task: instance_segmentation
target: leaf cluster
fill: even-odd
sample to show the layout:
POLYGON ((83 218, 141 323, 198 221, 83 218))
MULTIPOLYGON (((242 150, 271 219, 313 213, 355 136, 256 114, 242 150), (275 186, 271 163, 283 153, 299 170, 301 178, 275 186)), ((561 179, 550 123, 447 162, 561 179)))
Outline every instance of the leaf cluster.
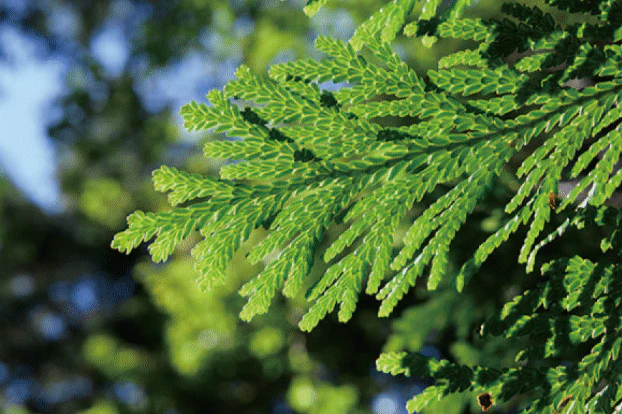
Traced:
MULTIPOLYGON (((150 251, 155 261, 165 260, 179 243, 197 229, 202 237, 192 250, 201 285, 207 288, 225 283, 225 270, 233 255, 255 230, 267 229, 267 236, 249 251, 248 261, 265 263, 265 269, 239 291, 248 300, 240 315, 245 321, 267 311, 278 290, 289 298, 305 292, 312 304, 299 326, 308 332, 337 307, 340 322, 351 319, 362 291, 381 300, 379 316, 388 316, 421 277, 431 292, 443 283, 461 291, 490 255, 523 226, 527 232, 518 259, 531 272, 540 248, 586 220, 609 221, 612 214, 599 210, 622 184, 622 170, 618 166, 622 152, 622 46, 622 3, 618 1, 548 1, 562 11, 593 14, 598 22, 562 26, 537 7, 514 3, 503 5, 504 20, 459 18, 469 1, 458 1, 450 11, 440 12, 440 1, 427 0, 416 22, 407 23, 416 3, 412 0, 394 0, 358 28, 349 42, 319 36, 315 46, 326 56, 322 60, 305 59, 274 65, 266 78, 243 65, 223 91, 213 90, 207 96, 209 103, 191 103, 181 108, 186 128, 226 134, 228 138, 206 143, 205 157, 228 160, 217 180, 164 167, 154 172, 155 189, 168 192, 172 205, 185 204, 165 213, 135 213, 128 218, 129 228, 115 237, 112 246, 126 253, 155 236, 150 251), (449 272, 450 246, 461 228, 503 171, 510 171, 521 184, 505 205, 505 224, 480 245, 457 273, 449 272), (444 57, 425 79, 405 64, 389 43, 401 32, 406 35, 471 40, 479 46, 444 57), (318 279, 309 279, 318 245, 324 241, 328 228, 343 229, 322 253, 326 270, 318 279), (571 178, 577 181, 573 190, 561 198, 557 183, 571 178), (581 89, 568 86, 575 77, 589 78, 591 84, 581 89), (423 198, 433 200, 412 220, 408 219, 423 198), (552 215, 558 215, 564 224, 551 232, 552 215), (329 81, 344 86, 333 92, 321 89, 329 81), (405 221, 409 227, 403 237, 396 232, 405 221), (386 119, 400 120, 399 126, 387 126, 386 119)), ((564 407, 592 407, 607 412, 620 397, 617 358, 619 350, 619 268, 575 257, 553 261, 542 268, 543 284, 508 303, 497 319, 486 324, 484 333, 509 337, 529 335, 536 345, 517 357, 525 366, 500 369, 464 366, 402 354, 384 355, 378 367, 387 372, 433 377, 438 383, 415 398, 409 409, 420 409, 433 399, 469 389, 487 391, 503 402, 525 392, 535 395, 526 412, 553 412, 564 400, 564 407), (578 365, 541 367, 536 361, 550 362, 575 346, 592 346, 578 365)), ((615 234, 601 243, 603 250, 615 250, 620 236, 615 234)), ((327 1, 310 1, 305 9, 311 15, 327 1)), ((618 229, 618 218, 606 223, 618 229)))

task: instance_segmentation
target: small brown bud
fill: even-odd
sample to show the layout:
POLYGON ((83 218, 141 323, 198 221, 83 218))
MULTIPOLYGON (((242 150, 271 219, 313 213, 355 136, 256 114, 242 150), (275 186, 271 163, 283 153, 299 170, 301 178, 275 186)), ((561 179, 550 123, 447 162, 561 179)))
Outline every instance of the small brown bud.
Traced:
POLYGON ((481 408, 483 413, 489 410, 494 404, 494 400, 491 395, 491 394, 487 392, 485 393, 479 394, 477 398, 478 400, 478 404, 481 408))

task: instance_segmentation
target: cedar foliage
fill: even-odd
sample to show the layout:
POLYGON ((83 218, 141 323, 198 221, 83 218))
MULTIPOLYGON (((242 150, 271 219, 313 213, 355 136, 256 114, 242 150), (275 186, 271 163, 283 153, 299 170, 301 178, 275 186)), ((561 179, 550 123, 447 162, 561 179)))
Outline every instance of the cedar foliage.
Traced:
MULTIPOLYGON (((522 227, 527 231, 518 259, 531 273, 539 250, 572 227, 603 226, 609 234, 600 241, 604 259, 597 263, 580 257, 561 257, 542 266, 539 286, 518 295, 481 327, 482 337, 530 338, 530 345, 517 355, 517 367, 505 368, 463 365, 404 352, 385 353, 376 361, 379 371, 433 378, 436 382, 409 402, 408 411, 423 410, 435 401, 466 390, 480 394, 480 402, 500 404, 526 394, 525 413, 622 412, 621 320, 621 266, 606 258, 621 254, 620 211, 605 204, 622 182, 622 169, 616 167, 622 153, 622 2, 617 0, 547 0, 547 4, 563 11, 593 16, 593 22, 562 26, 540 8, 517 3, 503 4, 504 18, 486 20, 460 17, 471 0, 458 0, 451 8, 440 10, 441 0, 424 0, 421 14, 409 22, 416 0, 395 0, 376 12, 347 42, 319 36, 315 45, 326 57, 275 64, 264 78, 243 65, 224 89, 208 93, 209 104, 192 102, 181 109, 186 129, 224 132, 232 139, 207 142, 205 157, 238 161, 222 166, 219 178, 196 175, 163 166, 152 174, 156 190, 168 192, 172 211, 155 213, 136 212, 128 217, 128 229, 116 235, 111 246, 126 253, 154 237, 148 249, 155 262, 163 261, 196 229, 203 238, 192 248, 201 287, 208 289, 225 283, 227 263, 256 228, 270 229, 267 236, 246 256, 253 263, 269 259, 266 268, 239 291, 249 299, 240 314, 245 321, 266 312, 278 291, 291 298, 307 287, 316 249, 329 227, 345 222, 346 228, 322 254, 328 268, 306 293, 312 303, 299 328, 310 331, 337 306, 340 322, 351 319, 362 290, 380 300, 379 316, 388 316, 420 278, 425 278, 429 292, 448 281, 460 292, 489 256, 522 227), (452 240, 502 173, 508 171, 520 153, 519 167, 511 171, 522 183, 506 206, 505 225, 483 242, 456 274, 447 270, 452 240), (479 46, 443 57, 425 80, 405 64, 390 44, 399 33, 433 42, 437 38, 471 40, 479 46), (397 228, 413 205, 430 196, 436 197, 410 225, 400 250, 393 251, 397 228), (576 364, 562 364, 555 357, 585 343, 589 349, 576 364), (570 178, 579 180, 573 190, 558 202, 558 182, 570 178), (594 85, 578 90, 568 86, 573 78, 590 78, 594 85), (381 120, 392 117, 409 120, 405 126, 384 127, 381 120), (347 84, 336 92, 323 91, 318 85, 328 81, 347 84), (550 232, 552 214, 562 218, 562 225, 550 232)), ((314 14, 328 0, 309 0, 305 11, 314 14)))

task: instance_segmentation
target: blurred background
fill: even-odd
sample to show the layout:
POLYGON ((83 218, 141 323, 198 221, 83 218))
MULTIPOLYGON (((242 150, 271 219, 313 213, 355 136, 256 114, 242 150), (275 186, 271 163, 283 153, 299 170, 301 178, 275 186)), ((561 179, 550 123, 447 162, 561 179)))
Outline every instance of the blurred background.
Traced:
MULTIPOLYGON (((153 211, 169 208, 164 196, 151 189, 150 172, 164 164, 203 174, 216 174, 221 163, 202 157, 201 143, 219 137, 210 133, 184 133, 178 108, 191 100, 200 100, 212 88, 222 88, 242 62, 263 74, 270 64, 307 56, 320 57, 312 45, 318 34, 347 40, 358 24, 385 3, 380 0, 336 1, 309 20, 301 11, 306 1, 184 0, 1 0, 0 11, 0 413, 280 413, 405 413, 405 402, 428 385, 420 379, 393 378, 375 371, 375 360, 382 351, 408 350, 469 363, 511 364, 517 344, 478 341, 475 331, 483 319, 531 282, 515 264, 518 243, 504 245, 493 264, 482 271, 475 287, 459 297, 448 285, 428 299, 422 288, 407 297, 391 318, 378 319, 376 300, 364 296, 352 322, 340 325, 332 315, 310 334, 303 334, 296 326, 307 306, 303 296, 294 300, 277 299, 268 313, 244 324, 237 316, 244 302, 236 290, 262 268, 248 265, 240 252, 230 269, 229 285, 207 294, 198 290, 187 248, 162 265, 152 265, 144 247, 127 257, 109 248, 113 235, 125 227, 125 216, 137 209, 153 211), (503 281, 498 278, 499 266, 503 266, 503 281)), ((482 240, 502 224, 503 204, 516 185, 509 176, 503 178, 455 242, 455 266, 470 255, 475 240, 482 240)), ((431 48, 422 47, 420 40, 398 39, 395 48, 422 75, 448 52, 469 46, 467 42, 440 41, 431 48)), ((465 393, 437 405, 437 413, 479 412, 474 396, 465 393)), ((467 13, 479 16, 494 15, 500 6, 495 0, 481 1, 467 13)))

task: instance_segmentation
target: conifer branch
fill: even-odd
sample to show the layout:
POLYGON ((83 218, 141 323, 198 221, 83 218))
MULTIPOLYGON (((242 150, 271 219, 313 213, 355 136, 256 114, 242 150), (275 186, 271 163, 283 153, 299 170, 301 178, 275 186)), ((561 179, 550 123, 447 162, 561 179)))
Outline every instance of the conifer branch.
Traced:
MULTIPOLYGON (((163 213, 136 212, 128 218, 128 229, 116 235, 111 246, 126 253, 155 237, 149 249, 154 261, 164 261, 195 229, 204 238, 192 248, 201 287, 210 288, 226 282, 226 268, 232 256, 258 227, 268 228, 267 236, 250 250, 248 261, 267 263, 263 271, 245 284, 240 293, 249 299, 240 315, 245 321, 266 312, 278 291, 291 298, 306 290, 311 306, 299 326, 308 332, 337 307, 340 322, 351 319, 362 291, 381 300, 379 316, 388 316, 420 278, 425 277, 428 291, 452 284, 461 292, 481 266, 505 242, 524 226, 526 234, 518 259, 531 272, 542 247, 587 222, 613 229, 600 243, 603 253, 622 253, 621 213, 606 206, 622 184, 622 46, 622 1, 549 0, 549 4, 565 12, 591 14, 598 22, 563 26, 537 7, 513 3, 502 6, 506 19, 461 19, 460 14, 472 1, 456 1, 452 9, 441 10, 441 1, 425 0, 417 21, 406 24, 416 5, 414 0, 395 0, 376 12, 347 42, 319 36, 315 45, 326 56, 321 60, 306 59, 274 65, 266 78, 242 65, 223 91, 210 91, 207 104, 192 102, 181 109, 187 130, 210 130, 236 139, 211 141, 204 148, 206 157, 235 160, 220 169, 220 178, 206 177, 163 166, 153 174, 156 190, 168 192, 171 205, 185 204, 163 213), (514 174, 521 185, 506 203, 504 224, 479 246, 456 275, 448 272, 454 238, 502 173, 514 174), (389 43, 401 33, 412 37, 463 39, 479 42, 478 47, 445 56, 425 79, 405 64, 389 43), (346 226, 322 254, 327 270, 315 280, 309 280, 317 246, 338 222, 346 226), (426 199, 433 199, 412 222, 395 252, 396 232, 414 206, 426 199), (336 92, 323 91, 319 85, 327 81, 346 84, 336 92), (577 183, 567 194, 559 194, 559 185, 569 178, 577 183), (387 127, 384 118, 400 119, 402 127, 387 127), (556 229, 550 223, 556 215, 562 220, 556 229), (516 171, 510 165, 520 158, 516 171)), ((530 334, 535 344, 516 357, 523 366, 499 369, 455 364, 406 353, 381 355, 377 366, 386 373, 432 377, 436 382, 408 404, 409 411, 422 409, 452 393, 481 392, 483 404, 506 403, 519 393, 531 396, 523 412, 617 412, 620 406, 621 293, 619 265, 605 261, 598 263, 578 257, 558 259, 542 267, 541 285, 510 300, 499 314, 484 325, 483 334, 515 339, 530 334), (590 350, 573 369, 552 363, 544 367, 534 361, 551 361, 576 346, 589 346, 590 350)), ((311 15, 330 1, 311 0, 304 10, 311 15)))

